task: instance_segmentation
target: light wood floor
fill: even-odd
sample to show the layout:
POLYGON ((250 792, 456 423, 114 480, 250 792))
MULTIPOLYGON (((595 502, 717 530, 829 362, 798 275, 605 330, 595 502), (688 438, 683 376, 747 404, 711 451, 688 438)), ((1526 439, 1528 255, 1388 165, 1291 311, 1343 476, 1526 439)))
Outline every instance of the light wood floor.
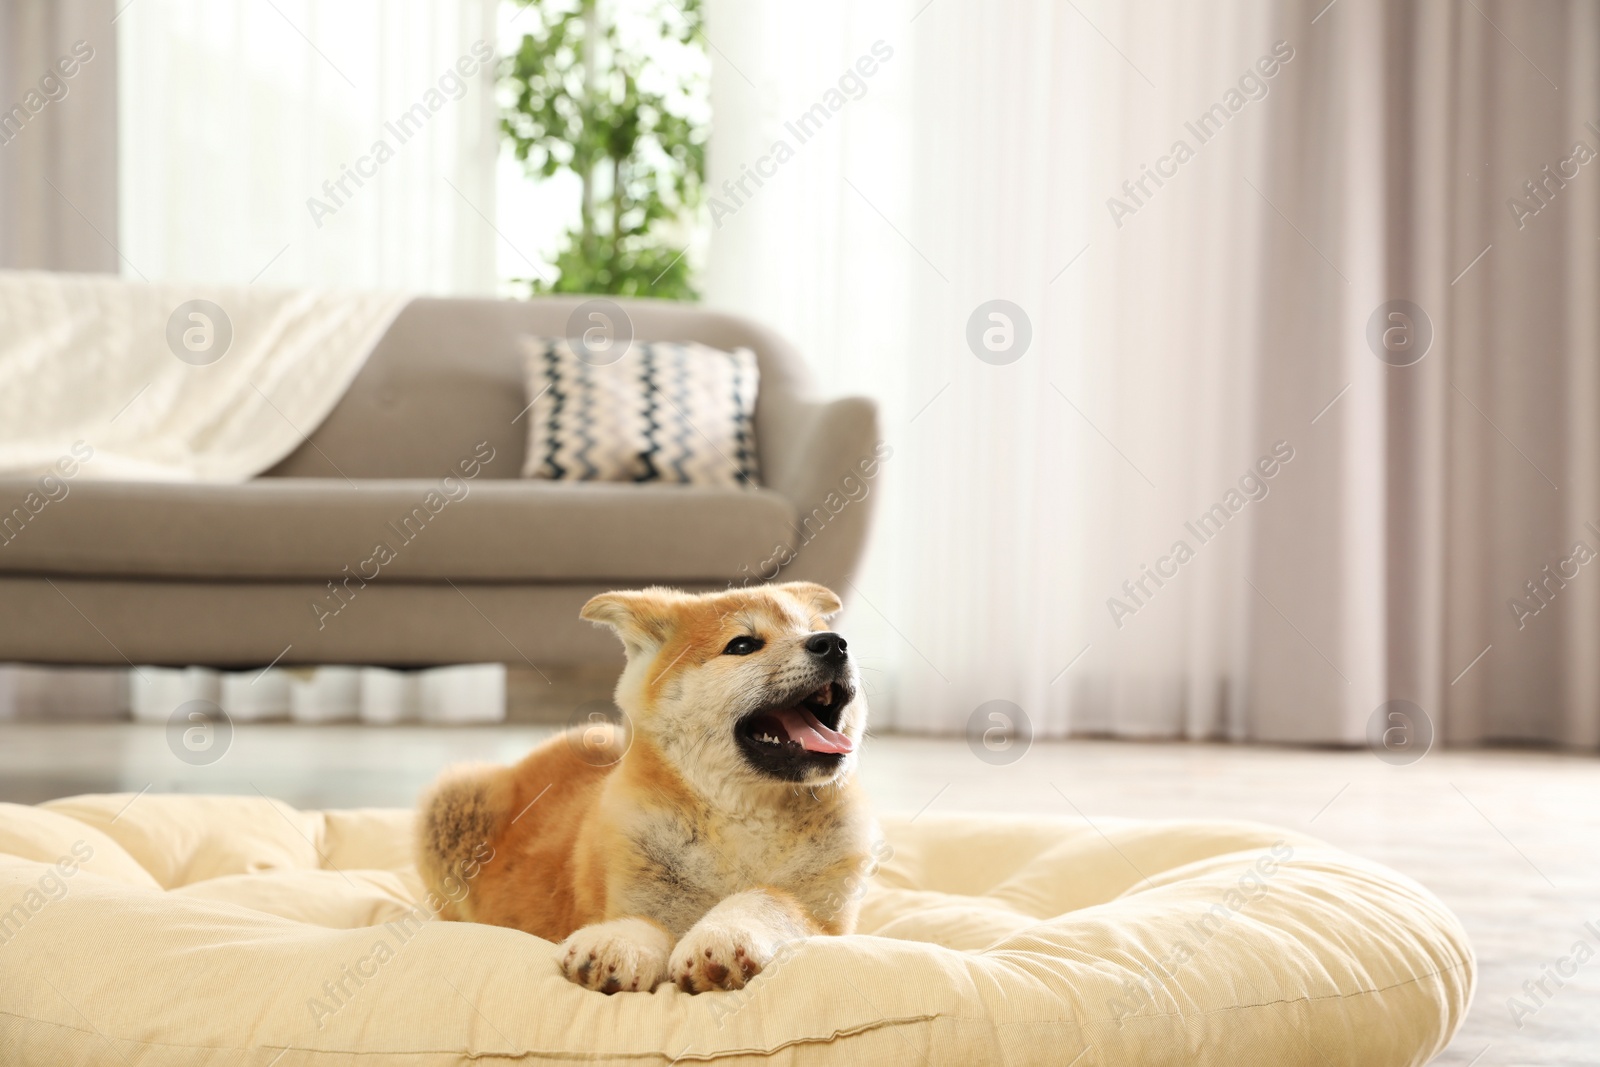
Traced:
MULTIPOLYGON (((1188 744, 1081 741, 1037 744, 1017 764, 994 768, 975 759, 961 740, 873 737, 864 755, 863 775, 880 809, 1030 812, 1158 818, 1221 817, 1256 819, 1306 831, 1406 872, 1433 890, 1463 918, 1480 959, 1480 978, 1474 1007, 1453 1046, 1435 1062, 1443 1067, 1600 1064, 1600 958, 1591 962, 1519 1029, 1506 1003, 1582 937, 1585 920, 1600 924, 1600 759, 1521 751, 1434 752, 1410 767, 1389 766, 1367 753, 1188 744)), ((160 728, 131 725, 0 724, 0 800, 31 802, 82 791, 263 792, 302 807, 407 805, 441 765, 455 759, 513 759, 550 731, 541 727, 403 728, 241 726, 224 758, 209 767, 190 767, 172 758, 160 728)))

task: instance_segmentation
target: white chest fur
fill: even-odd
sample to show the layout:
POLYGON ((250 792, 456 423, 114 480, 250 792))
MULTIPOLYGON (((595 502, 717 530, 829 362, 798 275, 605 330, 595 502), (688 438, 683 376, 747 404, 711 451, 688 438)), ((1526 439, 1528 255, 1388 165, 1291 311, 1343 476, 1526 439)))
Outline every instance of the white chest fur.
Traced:
POLYGON ((755 887, 783 889, 815 911, 838 899, 854 856, 866 857, 870 844, 867 822, 846 811, 756 811, 741 813, 716 813, 696 819, 684 813, 664 811, 635 815, 626 834, 637 855, 625 878, 613 886, 616 896, 610 914, 645 914, 680 935, 722 899, 755 887))

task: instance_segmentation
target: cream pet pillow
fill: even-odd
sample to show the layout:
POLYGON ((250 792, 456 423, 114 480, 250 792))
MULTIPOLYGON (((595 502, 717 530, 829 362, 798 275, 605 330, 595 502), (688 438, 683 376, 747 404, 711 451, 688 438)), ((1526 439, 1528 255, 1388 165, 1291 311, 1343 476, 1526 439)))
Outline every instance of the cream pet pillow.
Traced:
POLYGON ((132 1063, 144 1067, 345 1067, 584 1063, 592 1067, 910 1064, 1106 1067, 1422 1067, 1449 1043, 1472 1000, 1476 966, 1462 924, 1426 889, 1395 872, 1292 831, 1245 823, 1053 819, 944 814, 883 818, 882 868, 864 882, 858 933, 800 941, 742 991, 689 996, 668 983, 650 994, 599 995, 561 977, 558 946, 512 929, 437 921, 409 860, 413 815, 407 811, 299 811, 267 798, 135 795, 72 797, 35 808, 0 803, 0 1062, 10 1067, 132 1063))

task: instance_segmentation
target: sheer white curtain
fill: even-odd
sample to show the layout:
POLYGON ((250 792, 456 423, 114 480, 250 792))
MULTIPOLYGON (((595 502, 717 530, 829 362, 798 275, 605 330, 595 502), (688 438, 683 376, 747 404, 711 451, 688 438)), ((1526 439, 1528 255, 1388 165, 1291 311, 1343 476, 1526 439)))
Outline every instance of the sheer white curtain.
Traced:
POLYGON ((1445 741, 1518 738, 1600 744, 1600 579, 1583 572, 1537 600, 1523 585, 1583 541, 1600 550, 1594 431, 1600 406, 1593 305, 1600 170, 1571 162, 1530 221, 1506 205, 1583 142, 1600 150, 1595 74, 1600 56, 1592 5, 1382 4, 1019 2, 920 1, 910 4, 712 5, 715 129, 711 177, 740 201, 712 233, 711 300, 770 322, 798 341, 829 390, 879 397, 894 457, 885 465, 879 526, 848 624, 870 650, 877 720, 908 729, 959 730, 986 700, 1014 701, 1039 732, 1358 742, 1385 701, 1414 701, 1445 741), (1032 341, 1013 363, 983 361, 968 343, 972 313, 996 298, 1023 309, 1032 341), (829 108, 829 88, 880 39, 894 50, 857 98, 829 108), (793 150, 759 185, 737 180, 785 139, 793 150), (802 143, 790 124, 820 101, 829 115, 802 143), (1405 330, 1432 333, 1427 354, 1408 366, 1405 330), (1532 620, 1509 609, 1515 595, 1544 610, 1532 620))
POLYGON ((493 293, 495 286, 495 170, 499 147, 491 53, 496 43, 495 0, 140 0, 119 6, 121 218, 119 242, 125 276, 155 279, 399 287, 442 293, 493 293))

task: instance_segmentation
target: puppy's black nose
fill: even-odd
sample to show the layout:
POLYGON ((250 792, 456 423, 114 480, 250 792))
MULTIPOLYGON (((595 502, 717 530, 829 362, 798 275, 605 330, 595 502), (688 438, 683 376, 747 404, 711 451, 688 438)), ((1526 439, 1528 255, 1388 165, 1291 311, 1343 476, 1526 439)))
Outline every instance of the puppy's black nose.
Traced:
POLYGON ((823 632, 814 634, 807 639, 805 646, 809 652, 831 663, 839 663, 847 658, 847 641, 840 635, 833 632, 823 632))

